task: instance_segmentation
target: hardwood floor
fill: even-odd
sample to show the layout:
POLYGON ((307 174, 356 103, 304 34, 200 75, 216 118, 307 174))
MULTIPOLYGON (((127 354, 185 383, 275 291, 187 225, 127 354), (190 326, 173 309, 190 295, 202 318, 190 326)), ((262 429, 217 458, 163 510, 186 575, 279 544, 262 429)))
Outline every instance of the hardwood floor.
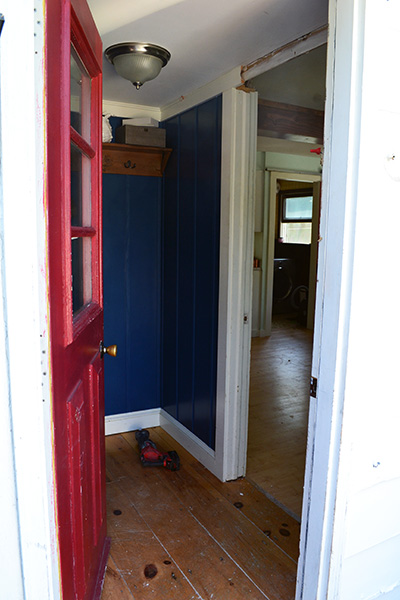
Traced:
POLYGON ((151 598, 157 600, 290 600, 294 599, 299 537, 299 523, 276 505, 246 479, 222 484, 160 428, 150 430, 152 438, 162 452, 173 449, 179 452, 182 466, 179 472, 172 472, 162 468, 143 468, 140 463, 134 433, 106 437, 106 454, 108 529, 112 543, 101 600, 143 600, 151 598))
POLYGON ((163 452, 174 448, 179 454, 182 466, 179 472, 171 472, 162 468, 143 468, 140 463, 138 449, 133 432, 106 437, 106 450, 108 530, 111 539, 111 548, 101 600, 272 600, 293 600, 295 592, 307 426, 312 337, 310 332, 283 318, 275 320, 271 338, 254 338, 252 344, 248 461, 248 478, 223 484, 160 428, 151 429, 151 438, 163 452))
POLYGON ((302 502, 308 415, 312 344, 312 332, 296 324, 295 320, 283 316, 274 318, 272 334, 269 338, 253 338, 252 345, 250 384, 250 403, 248 441, 247 477, 287 510, 293 516, 300 520, 302 502))

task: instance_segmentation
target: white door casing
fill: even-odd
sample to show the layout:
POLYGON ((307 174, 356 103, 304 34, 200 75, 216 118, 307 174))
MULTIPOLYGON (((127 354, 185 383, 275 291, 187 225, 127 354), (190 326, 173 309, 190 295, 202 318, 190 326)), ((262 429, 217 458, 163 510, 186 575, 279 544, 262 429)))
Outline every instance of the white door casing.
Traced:
POLYGON ((45 64, 45 3, 40 0, 25 0, 22 6, 13 0, 3 0, 1 8, 5 21, 0 40, 1 113, 0 118, 1 139, 0 248, 0 309, 2 350, 0 357, 1 432, 2 482, 0 496, 1 529, 4 543, 0 552, 0 575, 2 583, 1 597, 29 600, 57 600, 60 596, 60 577, 58 561, 57 530, 54 506, 55 497, 54 486, 51 408, 51 375, 50 371, 47 290, 45 151, 46 134, 44 92, 45 64))
POLYGON ((355 220, 357 196, 355 189, 358 168, 359 138, 359 124, 362 93, 361 83, 363 43, 364 0, 330 0, 327 69, 327 92, 325 114, 324 157, 320 231, 313 354, 312 374, 318 381, 316 398, 310 398, 307 451, 296 600, 326 600, 328 592, 329 579, 342 560, 340 553, 331 558, 332 541, 341 435, 348 346, 348 336, 351 302, 355 220))
POLYGON ((246 470, 251 330, 254 223, 256 157, 257 106, 258 94, 231 89, 223 95, 223 123, 222 148, 220 274, 219 333, 217 392, 216 453, 222 460, 219 472, 223 481, 234 479, 244 475, 246 470))
MULTIPOLYGON (((303 182, 311 182, 313 186, 321 181, 321 176, 303 173, 270 171, 266 177, 266 187, 269 182, 268 193, 268 201, 266 198, 264 225, 266 234, 263 241, 263 250, 262 263, 264 266, 265 273, 262 284, 262 323, 261 332, 262 336, 271 336, 272 326, 273 285, 274 269, 275 241, 276 207, 276 193, 278 180, 283 180, 303 182)), ((313 210, 313 238, 314 236, 316 227, 314 211, 313 210)), ((315 211, 315 192, 314 194, 314 209, 315 211)), ((316 257, 314 265, 316 264, 316 257)))

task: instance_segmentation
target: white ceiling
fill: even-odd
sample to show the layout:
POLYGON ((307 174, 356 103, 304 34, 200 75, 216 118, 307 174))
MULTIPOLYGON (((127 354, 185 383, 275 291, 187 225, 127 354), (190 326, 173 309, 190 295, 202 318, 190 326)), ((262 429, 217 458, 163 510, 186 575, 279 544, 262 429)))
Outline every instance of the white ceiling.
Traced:
POLYGON ((102 38, 104 49, 113 44, 126 41, 148 42, 163 46, 171 52, 171 60, 156 79, 145 84, 140 90, 136 90, 131 83, 116 74, 112 65, 104 58, 103 65, 103 98, 107 100, 139 105, 162 107, 223 75, 239 65, 244 65, 326 24, 328 0, 112 0, 88 0, 93 16, 102 38))

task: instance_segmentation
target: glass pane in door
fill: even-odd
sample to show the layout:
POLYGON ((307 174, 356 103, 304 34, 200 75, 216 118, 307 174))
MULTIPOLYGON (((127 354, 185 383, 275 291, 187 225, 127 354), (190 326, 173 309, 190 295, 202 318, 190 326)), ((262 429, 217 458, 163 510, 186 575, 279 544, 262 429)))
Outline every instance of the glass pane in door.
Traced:
POLYGON ((92 238, 88 237, 76 237, 71 240, 72 281, 72 292, 73 314, 75 315, 84 306, 91 301, 92 297, 91 276, 91 248, 92 238))
POLYGON ((82 226, 89 227, 91 224, 91 160, 83 154, 74 144, 71 144, 71 226, 78 227, 82 226))
POLYGON ((71 46, 71 93, 71 104, 70 113, 71 125, 86 141, 90 142, 90 117, 91 95, 91 80, 87 72, 73 46, 71 46))

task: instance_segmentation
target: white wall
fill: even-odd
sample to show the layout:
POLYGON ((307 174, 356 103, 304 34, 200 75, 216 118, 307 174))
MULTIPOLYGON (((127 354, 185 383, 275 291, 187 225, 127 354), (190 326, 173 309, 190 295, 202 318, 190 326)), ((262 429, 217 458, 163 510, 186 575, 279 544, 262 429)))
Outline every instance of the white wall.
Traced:
POLYGON ((1 8, 5 21, 0 40, 1 114, 1 130, 0 293, 0 330, 1 342, 0 363, 1 421, 0 440, 2 476, 0 498, 0 511, 2 540, 0 558, 1 597, 14 600, 56 600, 59 595, 57 544, 54 505, 48 323, 47 302, 45 212, 45 138, 46 130, 44 110, 44 4, 39 0, 3 0, 1 8))
POLYGON ((344 392, 343 426, 340 451, 329 597, 343 600, 383 598, 393 600, 400 598, 400 395, 399 391, 400 337, 400 320, 397 312, 399 242, 397 229, 400 218, 400 80, 397 76, 400 51, 400 6, 398 2, 365 0, 356 14, 358 19, 356 44, 364 38, 364 52, 360 51, 358 59, 361 72, 352 84, 363 89, 359 123, 359 136, 355 150, 358 155, 358 169, 355 173, 354 192, 357 198, 354 247, 354 263, 348 345, 347 370, 344 392), (340 565, 334 555, 341 556, 340 565))
POLYGON ((312 374, 318 378, 317 398, 310 398, 310 414, 297 593, 297 600, 398 600, 400 596, 400 454, 399 351, 400 321, 395 313, 385 305, 385 299, 395 298, 389 290, 397 290, 398 257, 397 222, 400 216, 400 175, 398 146, 400 138, 400 82, 395 75, 400 53, 400 4, 391 0, 330 0, 328 63, 321 221, 321 235, 312 374))

